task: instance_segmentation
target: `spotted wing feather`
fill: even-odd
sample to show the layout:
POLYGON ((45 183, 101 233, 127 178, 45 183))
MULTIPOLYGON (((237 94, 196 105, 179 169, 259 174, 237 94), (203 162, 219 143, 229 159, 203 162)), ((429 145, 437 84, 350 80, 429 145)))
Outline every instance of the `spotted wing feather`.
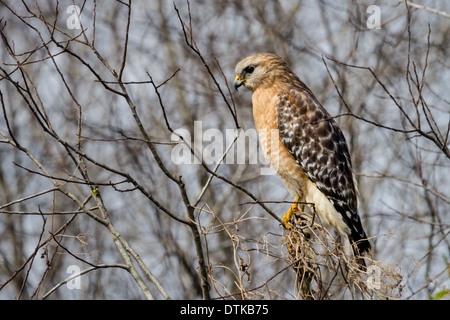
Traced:
POLYGON ((293 89, 279 93, 277 107, 279 133, 282 142, 312 182, 314 182, 319 190, 323 192, 343 218, 350 230, 350 239, 357 244, 360 254, 370 249, 370 245, 365 234, 357 211, 358 201, 357 189, 355 185, 351 168, 351 162, 349 150, 344 136, 337 124, 326 110, 322 107, 309 90, 301 88, 293 88, 293 89))

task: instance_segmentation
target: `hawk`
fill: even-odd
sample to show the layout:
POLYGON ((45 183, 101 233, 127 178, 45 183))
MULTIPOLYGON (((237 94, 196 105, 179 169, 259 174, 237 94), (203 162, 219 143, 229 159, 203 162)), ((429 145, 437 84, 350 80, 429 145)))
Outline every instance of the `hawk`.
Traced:
POLYGON ((281 179, 290 193, 294 197, 294 201, 282 220, 287 229, 291 228, 289 223, 294 212, 303 211, 304 207, 301 203, 312 203, 321 221, 334 227, 340 234, 348 236, 358 263, 365 267, 363 256, 369 252, 371 248, 357 211, 359 194, 352 168, 350 154, 344 135, 334 120, 318 101, 311 91, 278 55, 268 53, 259 53, 248 57, 237 63, 235 70, 236 74, 234 85, 236 90, 243 85, 252 92, 253 117, 265 158, 281 179))

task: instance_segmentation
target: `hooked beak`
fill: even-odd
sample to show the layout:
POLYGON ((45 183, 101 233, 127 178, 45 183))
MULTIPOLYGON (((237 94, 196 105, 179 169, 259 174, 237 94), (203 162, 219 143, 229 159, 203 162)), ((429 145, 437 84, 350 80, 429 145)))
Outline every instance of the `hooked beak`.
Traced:
POLYGON ((238 74, 237 76, 236 74, 236 77, 234 83, 234 87, 238 92, 238 88, 244 84, 245 79, 241 79, 238 74))

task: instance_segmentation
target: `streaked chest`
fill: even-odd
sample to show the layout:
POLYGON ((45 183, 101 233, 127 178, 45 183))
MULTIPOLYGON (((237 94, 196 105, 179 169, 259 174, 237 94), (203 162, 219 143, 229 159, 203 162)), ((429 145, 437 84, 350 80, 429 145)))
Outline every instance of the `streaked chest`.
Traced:
POLYGON ((254 91, 252 98, 253 110, 253 115, 261 146, 266 159, 270 164, 277 174, 293 176, 297 175, 300 168, 300 166, 289 152, 281 141, 278 126, 278 118, 276 104, 278 100, 278 95, 279 90, 267 89, 254 91))

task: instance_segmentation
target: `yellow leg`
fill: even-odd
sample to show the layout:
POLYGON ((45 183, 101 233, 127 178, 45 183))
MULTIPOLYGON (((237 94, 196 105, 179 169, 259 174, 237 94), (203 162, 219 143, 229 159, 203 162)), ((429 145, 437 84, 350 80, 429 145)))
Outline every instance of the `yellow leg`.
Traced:
POLYGON ((289 222, 291 219, 293 213, 299 211, 298 207, 298 203, 300 199, 300 197, 298 196, 296 196, 293 203, 289 209, 282 218, 282 220, 287 230, 288 228, 288 231, 291 227, 289 223, 289 222))

